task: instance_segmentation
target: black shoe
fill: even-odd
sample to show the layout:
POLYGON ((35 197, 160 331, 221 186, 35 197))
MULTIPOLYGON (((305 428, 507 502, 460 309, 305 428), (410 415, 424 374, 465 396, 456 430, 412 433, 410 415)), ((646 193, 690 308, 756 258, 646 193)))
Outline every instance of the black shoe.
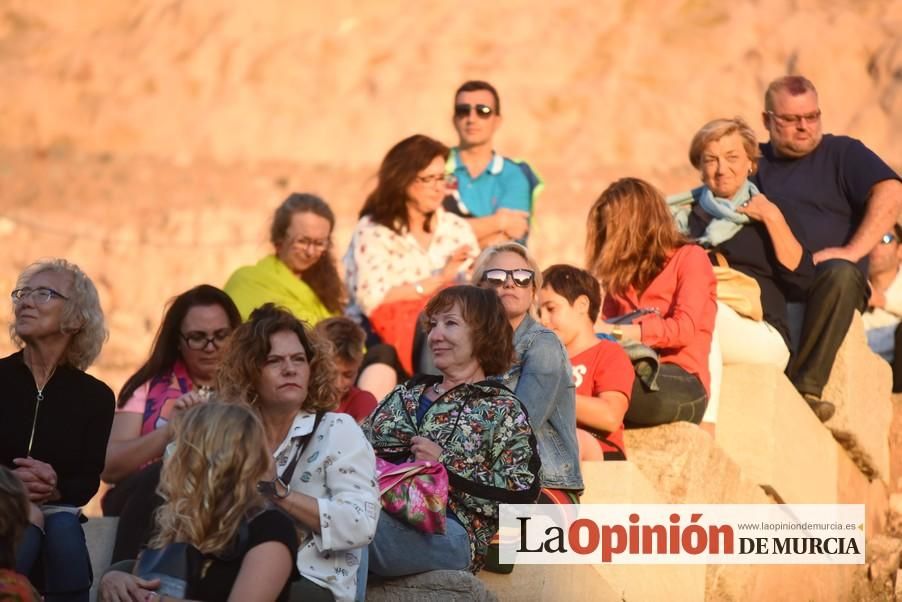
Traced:
POLYGON ((833 403, 823 400, 812 394, 804 394, 803 397, 811 409, 822 423, 827 421, 835 414, 835 407, 833 403))

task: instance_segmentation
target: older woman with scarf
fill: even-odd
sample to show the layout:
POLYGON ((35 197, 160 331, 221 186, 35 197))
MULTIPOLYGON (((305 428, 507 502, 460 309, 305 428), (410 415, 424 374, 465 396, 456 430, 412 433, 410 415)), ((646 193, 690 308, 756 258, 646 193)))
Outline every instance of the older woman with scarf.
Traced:
MULTIPOLYGON (((687 193, 672 196, 668 200, 680 231, 705 248, 716 264, 715 254, 720 254, 732 268, 753 278, 759 286, 763 320, 757 320, 741 315, 728 305, 719 301, 715 327, 724 363, 752 363, 773 365, 781 370, 785 369, 790 357, 789 330, 786 308, 787 293, 795 287, 804 288, 815 271, 810 252, 803 248, 793 233, 799 225, 789 223, 778 207, 761 194, 748 178, 755 172, 760 154, 754 132, 740 117, 730 119, 716 119, 704 125, 694 136, 689 149, 690 162, 700 173, 703 185, 687 193)), ((833 413, 832 404, 812 399, 809 403, 820 419, 825 420, 833 413)))

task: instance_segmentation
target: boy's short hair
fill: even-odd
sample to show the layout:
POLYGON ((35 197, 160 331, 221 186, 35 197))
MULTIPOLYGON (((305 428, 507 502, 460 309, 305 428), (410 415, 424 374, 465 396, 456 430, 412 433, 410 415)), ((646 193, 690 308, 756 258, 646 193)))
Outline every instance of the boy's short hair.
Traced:
POLYGON ((348 362, 356 362, 362 360, 364 353, 364 347, 366 335, 362 328, 350 318, 340 316, 326 319, 319 322, 314 329, 331 342, 335 348, 337 357, 348 362))
POLYGON ((543 287, 550 288, 556 293, 567 299, 571 306, 579 296, 584 295, 589 299, 588 315, 593 323, 597 320, 601 304, 601 290, 597 279, 585 270, 566 264, 556 264, 546 269, 542 274, 543 282, 543 287))

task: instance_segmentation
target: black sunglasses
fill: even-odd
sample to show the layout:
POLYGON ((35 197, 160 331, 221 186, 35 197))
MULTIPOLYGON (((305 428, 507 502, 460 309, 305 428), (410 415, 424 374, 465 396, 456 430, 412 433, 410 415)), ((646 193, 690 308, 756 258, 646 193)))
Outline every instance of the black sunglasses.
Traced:
POLYGON ((490 106, 483 104, 477 104, 473 105, 466 103, 455 104, 454 112, 455 118, 463 118, 470 115, 471 111, 475 109, 476 115, 483 119, 487 119, 494 113, 494 109, 490 106))
POLYGON ((535 275, 534 270, 524 269, 507 270, 498 268, 486 270, 480 281, 496 288, 504 286, 509 276, 517 287, 524 288, 529 287, 533 282, 535 275))

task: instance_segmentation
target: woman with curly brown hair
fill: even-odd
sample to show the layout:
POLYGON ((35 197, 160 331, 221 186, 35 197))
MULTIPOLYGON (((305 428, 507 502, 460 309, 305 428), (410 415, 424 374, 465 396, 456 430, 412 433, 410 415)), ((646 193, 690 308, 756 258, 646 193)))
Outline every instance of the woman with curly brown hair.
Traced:
POLYGON ((610 185, 598 198, 589 213, 587 245, 589 270, 598 278, 605 291, 602 313, 606 321, 635 312, 638 316, 627 324, 603 324, 602 331, 618 340, 638 341, 656 350, 661 363, 656 390, 652 390, 636 378, 624 423, 626 427, 642 427, 679 421, 701 422, 706 407, 710 383, 708 363, 716 312, 716 285, 712 267, 703 248, 689 243, 678 231, 661 193, 648 183, 637 178, 623 178, 610 185))
POLYGON ((268 303, 251 312, 250 318, 233 333, 219 372, 218 391, 223 400, 246 403, 257 410, 264 426, 267 446, 275 459, 276 471, 272 479, 259 484, 259 488, 272 502, 292 516, 302 535, 296 563, 302 579, 292 587, 292 599, 348 601, 354 599, 362 548, 373 539, 380 505, 373 450, 352 416, 331 412, 338 404, 337 374, 328 343, 289 313, 268 303))
MULTIPOLYGON (((157 531, 149 546, 158 549, 174 543, 189 543, 203 556, 201 576, 191 583, 191 598, 207 602, 233 600, 256 602, 287 600, 293 560, 297 550, 297 537, 290 519, 282 512, 270 507, 257 490, 257 483, 271 472, 271 462, 266 450, 263 428, 255 412, 242 405, 217 403, 194 405, 173 419, 174 445, 161 473, 159 492, 166 501, 156 512, 157 531)), ((145 580, 120 570, 111 570, 101 579, 100 598, 106 602, 171 599, 154 593, 160 580, 145 580)))
POLYGON ((271 301, 286 308, 299 319, 314 324, 321 320, 341 313, 345 299, 344 290, 332 251, 332 235, 335 224, 335 215, 327 203, 318 196, 305 193, 293 193, 281 203, 274 213, 270 230, 270 241, 274 248, 274 253, 265 257, 254 265, 241 267, 231 275, 224 289, 234 301, 245 320, 255 308, 271 301))

